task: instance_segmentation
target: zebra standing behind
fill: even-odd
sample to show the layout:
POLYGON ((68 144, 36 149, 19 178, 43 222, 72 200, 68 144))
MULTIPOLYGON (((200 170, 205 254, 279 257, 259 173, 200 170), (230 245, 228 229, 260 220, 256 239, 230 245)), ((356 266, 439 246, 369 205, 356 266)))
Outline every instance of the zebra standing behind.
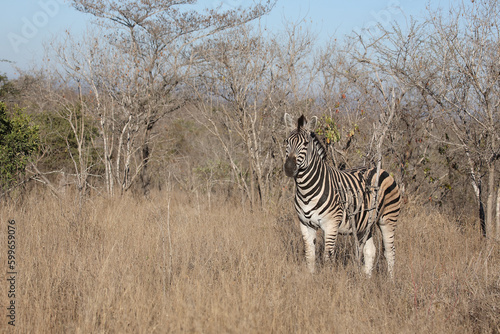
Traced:
POLYGON ((294 178, 296 186, 295 206, 300 222, 301 231, 305 244, 305 252, 308 269, 313 273, 315 269, 315 248, 316 230, 320 228, 324 231, 325 259, 331 259, 338 234, 354 234, 358 243, 357 248, 363 252, 365 273, 371 276, 376 252, 372 234, 373 223, 377 224, 381 231, 389 275, 393 278, 395 255, 394 236, 397 219, 400 211, 400 191, 392 176, 384 170, 380 170, 377 186, 377 168, 364 168, 348 171, 340 171, 327 164, 327 152, 322 142, 318 139, 313 131, 317 122, 317 117, 313 117, 308 124, 304 115, 298 119, 297 126, 294 126, 291 116, 285 112, 285 122, 287 129, 291 131, 286 141, 286 158, 284 169, 286 176, 294 178), (376 198, 378 205, 373 205, 376 198))

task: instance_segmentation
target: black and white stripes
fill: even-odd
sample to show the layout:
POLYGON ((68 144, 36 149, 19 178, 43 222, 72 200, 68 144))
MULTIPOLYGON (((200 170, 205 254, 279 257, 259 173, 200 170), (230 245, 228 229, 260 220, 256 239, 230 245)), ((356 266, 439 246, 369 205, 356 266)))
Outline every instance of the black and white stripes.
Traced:
POLYGON ((302 115, 295 126, 290 115, 285 113, 285 123, 291 131, 287 139, 286 158, 284 169, 287 176, 294 178, 296 186, 295 207, 301 223, 301 229, 305 244, 307 265, 310 271, 314 272, 315 262, 315 246, 316 230, 320 227, 325 233, 325 257, 330 258, 333 253, 338 233, 345 234, 355 234, 363 254, 365 271, 369 276, 372 271, 376 252, 372 236, 372 228, 374 222, 381 230, 389 274, 392 278, 395 257, 394 240, 394 234, 397 220, 400 210, 400 194, 399 189, 392 176, 382 169, 377 180, 377 172, 375 168, 368 169, 364 168, 348 171, 340 171, 327 164, 325 148, 313 131, 318 120, 314 116, 309 124, 302 115))

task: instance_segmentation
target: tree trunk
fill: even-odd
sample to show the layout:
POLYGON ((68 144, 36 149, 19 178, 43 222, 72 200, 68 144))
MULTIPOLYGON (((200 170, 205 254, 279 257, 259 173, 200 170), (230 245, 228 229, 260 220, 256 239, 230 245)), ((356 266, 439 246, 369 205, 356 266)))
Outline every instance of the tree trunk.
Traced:
POLYGON ((486 237, 486 232, 485 215, 484 204, 481 198, 482 196, 482 189, 481 182, 476 183, 473 179, 472 183, 478 204, 478 209, 481 233, 483 237, 486 237))
POLYGON ((480 227, 482 236, 486 237, 485 213, 484 208, 484 204, 482 200, 482 191, 481 178, 476 176, 474 167, 474 163, 471 158, 468 150, 465 146, 465 153, 468 159, 468 164, 469 164, 471 184, 478 203, 480 227))
POLYGON ((141 155, 142 163, 142 167, 140 175, 141 187, 144 195, 147 196, 150 191, 150 186, 151 180, 150 176, 148 172, 148 165, 150 157, 150 153, 149 142, 151 133, 154 123, 150 122, 147 125, 142 146, 141 155))
POLYGON ((479 215, 481 231, 482 236, 485 237, 487 236, 486 226, 485 215, 484 204, 480 199, 479 204, 479 215))
POLYGON ((258 131, 256 123, 257 121, 257 108, 255 104, 254 107, 253 118, 251 114, 250 117, 251 126, 250 129, 252 136, 251 141, 252 139, 253 152, 252 150, 253 155, 251 163, 254 163, 254 171, 256 175, 257 183, 256 187, 257 187, 259 203, 261 207, 264 202, 264 197, 265 187, 263 183, 263 177, 261 155, 261 150, 259 146, 259 143, 257 139, 258 135, 258 131))
POLYGON ((500 240, 500 186, 497 187, 496 210, 496 236, 497 240, 500 240))
POLYGON ((105 117, 101 117, 100 123, 100 127, 101 135, 103 139, 103 151, 105 171, 105 179, 107 194, 113 197, 113 176, 112 171, 111 148, 108 141, 109 141, 108 133, 106 130, 105 117))
POLYGON ((482 187, 480 182, 476 183, 473 179, 472 183, 476 196, 478 203, 478 210, 481 233, 483 237, 487 237, 486 230, 486 226, 485 215, 484 204, 481 198, 482 196, 482 187))
POLYGON ((251 141, 249 133, 248 121, 245 109, 243 111, 242 130, 243 130, 244 138, 247 150, 247 158, 249 169, 250 193, 250 197, 251 207, 252 211, 255 207, 255 184, 254 165, 251 141))
POLYGON ((488 238, 492 238, 494 229, 494 209, 495 191, 494 187, 495 183, 495 166, 494 162, 490 162, 488 168, 488 194, 486 212, 485 233, 488 238))

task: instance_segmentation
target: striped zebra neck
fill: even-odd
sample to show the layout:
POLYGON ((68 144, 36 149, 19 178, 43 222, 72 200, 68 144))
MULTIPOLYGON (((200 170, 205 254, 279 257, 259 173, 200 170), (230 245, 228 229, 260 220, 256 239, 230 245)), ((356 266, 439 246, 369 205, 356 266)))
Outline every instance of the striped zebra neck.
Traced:
POLYGON ((310 132, 311 143, 310 148, 313 148, 308 150, 306 156, 307 166, 298 172, 295 180, 298 187, 301 188, 305 185, 302 183, 312 178, 314 179, 319 176, 317 175, 324 174, 325 171, 330 170, 328 173, 335 172, 335 168, 327 163, 327 153, 326 148, 318 137, 314 132, 310 132))

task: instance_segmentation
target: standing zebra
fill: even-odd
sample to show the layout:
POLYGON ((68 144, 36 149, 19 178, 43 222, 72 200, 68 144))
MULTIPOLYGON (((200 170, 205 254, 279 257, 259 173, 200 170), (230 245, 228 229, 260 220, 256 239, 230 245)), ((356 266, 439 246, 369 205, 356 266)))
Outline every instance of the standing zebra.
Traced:
POLYGON ((301 225, 301 230, 305 244, 305 252, 308 269, 313 273, 315 269, 315 248, 316 230, 320 228, 324 231, 325 251, 325 260, 332 257, 338 233, 355 235, 359 249, 363 251, 365 273, 371 276, 376 252, 372 236, 372 226, 375 221, 381 230, 389 274, 392 278, 395 256, 394 237, 396 223, 400 210, 400 195, 399 188, 391 175, 380 169, 378 185, 376 185, 377 173, 376 168, 368 169, 364 168, 348 171, 340 171, 327 164, 327 154, 323 143, 318 139, 313 131, 317 122, 317 117, 313 117, 309 124, 303 115, 298 119, 297 126, 294 126, 291 116, 285 113, 285 125, 291 132, 286 141, 286 158, 284 169, 286 176, 294 178, 296 186, 295 206, 301 225), (376 209, 374 203, 375 198, 378 204, 376 209))

